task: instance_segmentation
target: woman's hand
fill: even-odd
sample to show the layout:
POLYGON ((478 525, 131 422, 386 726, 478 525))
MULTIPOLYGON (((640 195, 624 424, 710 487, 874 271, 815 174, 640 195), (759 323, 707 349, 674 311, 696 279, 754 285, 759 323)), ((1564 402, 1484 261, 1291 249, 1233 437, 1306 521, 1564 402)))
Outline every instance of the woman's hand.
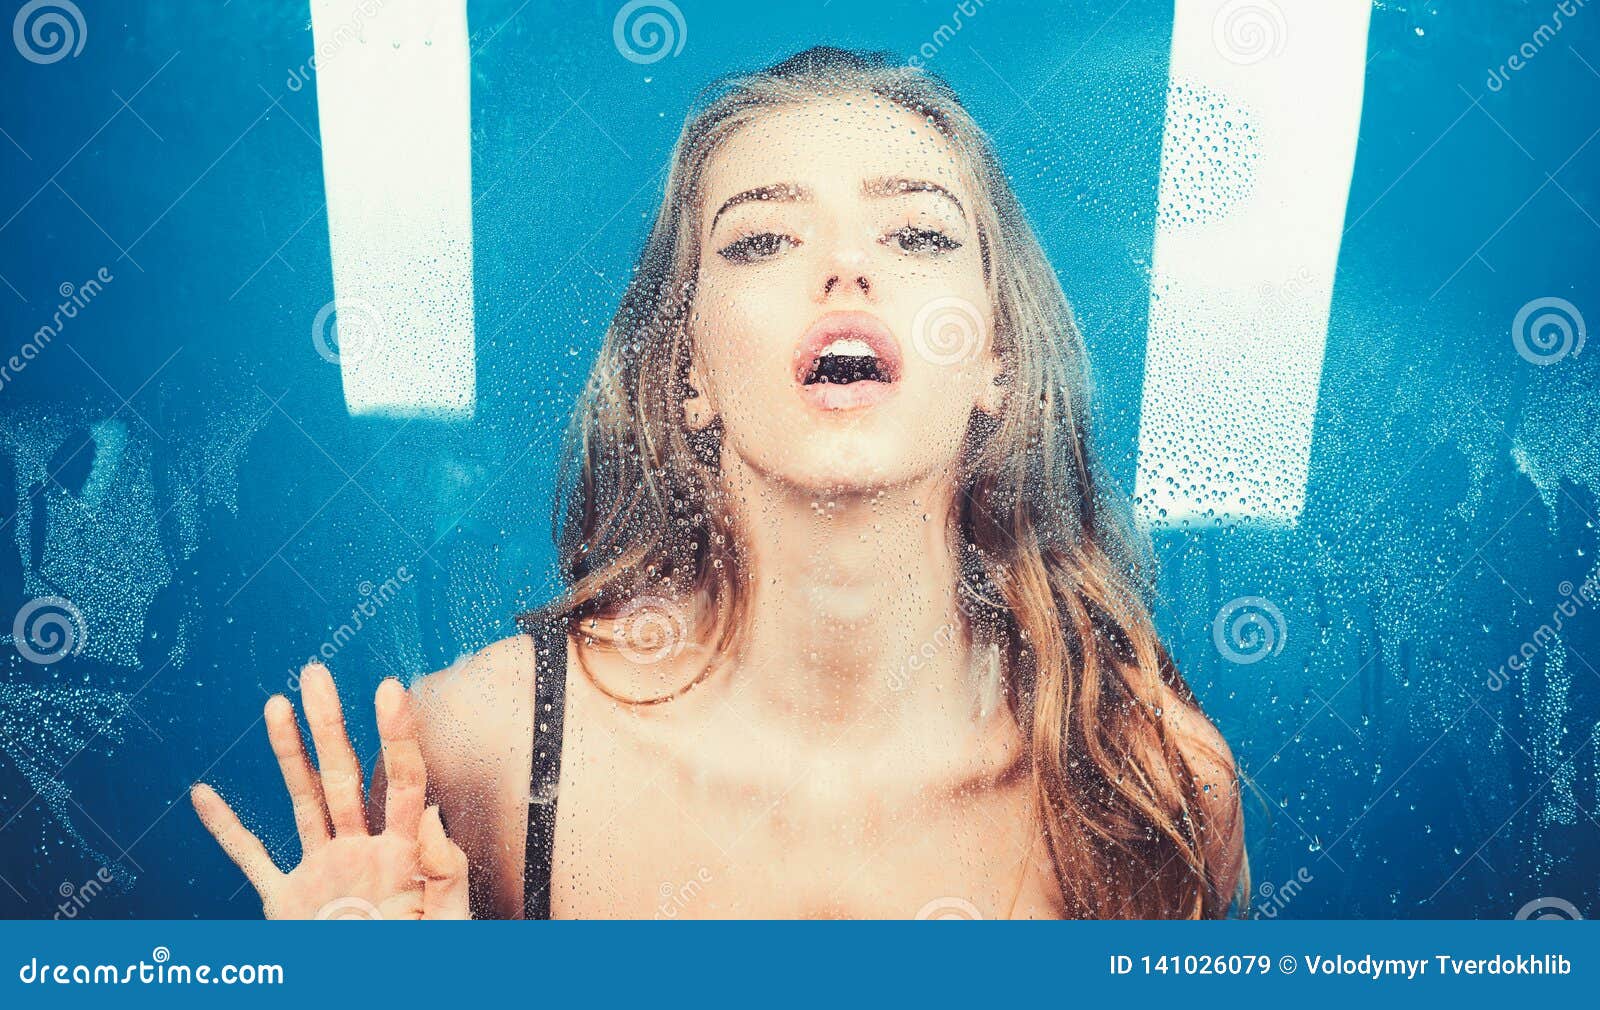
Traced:
POLYGON ((277 868, 261 841, 245 828, 229 805, 209 786, 197 783, 190 796, 202 822, 258 892, 267 918, 469 919, 467 861, 461 849, 446 837, 437 807, 426 807, 426 773, 409 696, 397 680, 387 679, 376 689, 375 704, 387 786, 383 832, 370 834, 363 806, 361 768, 347 736, 336 687, 326 667, 312 663, 303 670, 302 695, 320 769, 308 758, 291 703, 282 695, 271 698, 264 709, 268 735, 287 787, 303 851, 302 861, 286 874, 277 868))

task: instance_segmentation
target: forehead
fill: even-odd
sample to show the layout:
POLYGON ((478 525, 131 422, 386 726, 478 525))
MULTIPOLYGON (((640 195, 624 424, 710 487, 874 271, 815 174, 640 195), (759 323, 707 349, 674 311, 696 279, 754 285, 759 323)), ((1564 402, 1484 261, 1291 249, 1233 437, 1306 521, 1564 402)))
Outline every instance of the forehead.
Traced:
POLYGON ((737 192, 781 182, 796 182, 822 194, 833 188, 858 190, 862 180, 890 177, 916 178, 936 182, 960 193, 966 192, 965 173, 956 150, 934 126, 906 108, 871 94, 824 99, 761 111, 722 142, 707 163, 704 179, 706 202, 713 206, 737 192))

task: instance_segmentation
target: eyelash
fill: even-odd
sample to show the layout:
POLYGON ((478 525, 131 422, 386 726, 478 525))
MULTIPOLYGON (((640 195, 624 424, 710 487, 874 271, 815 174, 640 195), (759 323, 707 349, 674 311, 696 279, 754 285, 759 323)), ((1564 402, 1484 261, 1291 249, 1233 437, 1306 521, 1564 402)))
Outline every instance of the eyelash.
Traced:
POLYGON ((919 228, 908 224, 879 240, 886 245, 898 241, 901 251, 912 254, 941 255, 961 248, 962 243, 935 229, 919 228))
POLYGON ((765 259, 777 254, 784 247, 791 247, 799 244, 797 240, 785 235, 769 232, 745 235, 718 251, 722 257, 732 263, 743 264, 765 259), (772 247, 762 252, 762 246, 772 247))
MULTIPOLYGON (((886 245, 897 244, 901 252, 913 255, 942 255, 961 248, 962 243, 937 230, 906 225, 882 237, 880 243, 886 245)), ((798 240, 786 235, 768 232, 745 235, 719 250, 718 254, 731 263, 746 264, 770 258, 785 248, 791 248, 800 244, 798 240)))

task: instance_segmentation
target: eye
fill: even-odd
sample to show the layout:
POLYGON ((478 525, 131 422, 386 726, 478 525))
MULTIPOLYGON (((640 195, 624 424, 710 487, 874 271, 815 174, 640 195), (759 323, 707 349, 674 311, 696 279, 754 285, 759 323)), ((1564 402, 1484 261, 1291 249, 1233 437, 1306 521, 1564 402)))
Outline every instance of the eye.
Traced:
POLYGON ((788 248, 798 245, 798 241, 788 236, 769 232, 746 235, 717 251, 720 256, 733 263, 748 263, 769 258, 788 248))
POLYGON ((887 235, 881 240, 886 244, 894 244, 905 253, 938 255, 961 248, 962 243, 937 230, 907 225, 887 235))

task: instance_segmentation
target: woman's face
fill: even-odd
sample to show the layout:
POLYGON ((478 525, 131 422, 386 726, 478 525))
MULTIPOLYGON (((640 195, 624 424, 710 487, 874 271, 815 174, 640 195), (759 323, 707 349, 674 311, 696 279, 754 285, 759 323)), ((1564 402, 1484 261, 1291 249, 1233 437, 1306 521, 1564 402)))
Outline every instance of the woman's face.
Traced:
POLYGON ((810 490, 867 490, 915 483, 949 471, 959 456, 973 408, 994 411, 1000 406, 991 342, 992 318, 973 213, 977 196, 958 155, 939 133, 908 111, 872 96, 823 100, 763 113, 730 136, 712 157, 705 172, 699 272, 690 332, 695 350, 692 383, 702 396, 686 411, 692 425, 722 418, 725 450, 765 477, 810 490))

